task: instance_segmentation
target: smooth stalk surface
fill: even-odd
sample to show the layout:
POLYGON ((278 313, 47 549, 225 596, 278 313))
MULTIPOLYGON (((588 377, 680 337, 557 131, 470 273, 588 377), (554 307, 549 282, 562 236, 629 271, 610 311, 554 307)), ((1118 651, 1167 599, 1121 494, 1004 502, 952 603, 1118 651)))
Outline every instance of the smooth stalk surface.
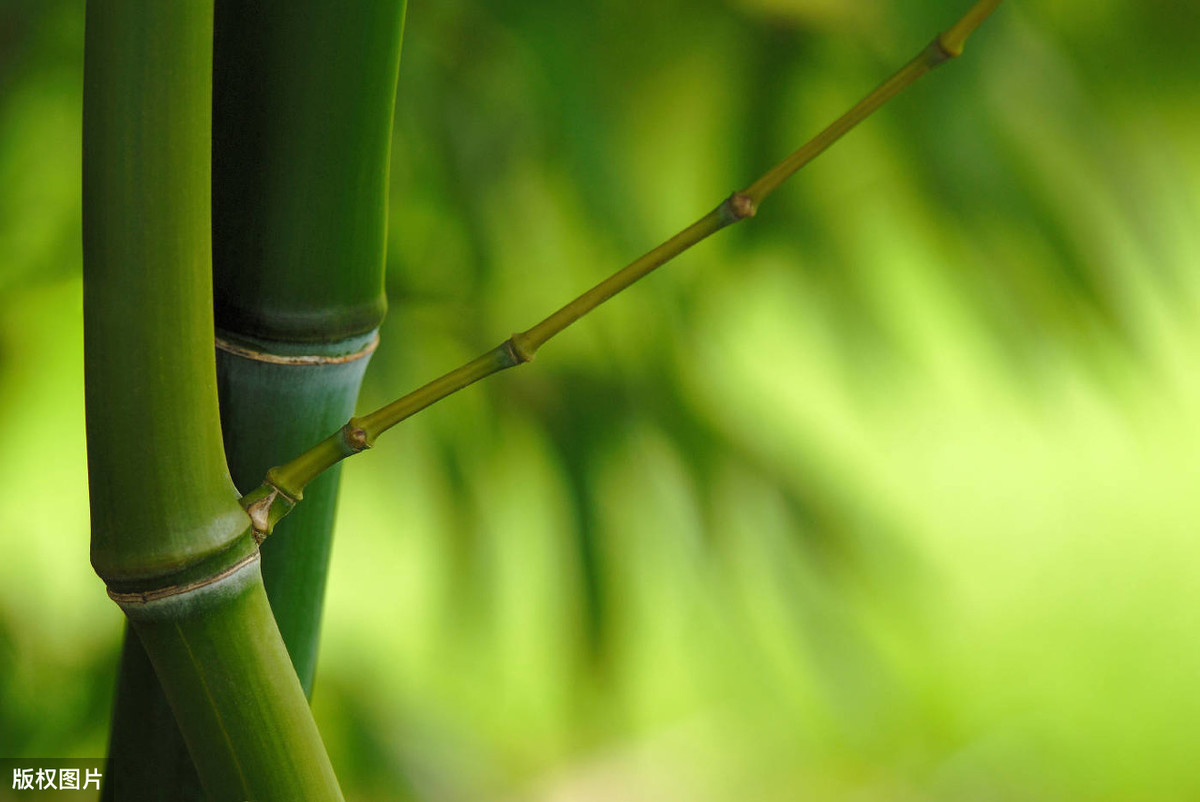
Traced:
POLYGON ((1002 0, 978 0, 965 15, 945 32, 940 34, 921 52, 839 118, 743 190, 734 193, 712 211, 527 330, 515 334, 495 348, 376 411, 350 420, 342 429, 294 459, 267 472, 265 482, 242 499, 261 538, 301 500, 307 484, 346 457, 371 447, 379 435, 408 417, 487 376, 532 360, 539 349, 557 334, 613 296, 722 228, 755 215, 760 204, 781 184, 897 94, 942 63, 961 54, 966 39, 995 9, 1002 0))
POLYGON ((386 306, 382 270, 386 241, 388 171, 393 113, 405 7, 404 0, 217 0, 214 49, 213 187, 214 270, 218 329, 271 342, 327 343, 366 334, 380 325, 386 306))
MULTIPOLYGON (((234 482, 243 493, 256 487, 267 469, 304 449, 353 414, 359 388, 385 312, 384 263, 392 122, 406 5, 404 0, 357 0, 351 4, 322 0, 217 0, 214 28, 213 115, 213 264, 219 393, 226 454, 234 482)), ((339 476, 333 470, 309 488, 307 505, 287 520, 284 537, 263 545, 262 573, 271 605, 303 687, 312 693, 326 576, 331 550, 339 476)))
POLYGON ((252 550, 243 559, 220 575, 220 579, 181 594, 149 599, 116 597, 143 643, 175 715, 209 799, 237 801, 342 800, 342 796, 303 693, 277 629, 261 582, 258 551, 252 550))
MULTIPOLYGON (((319 0, 216 0, 212 45, 212 270, 215 301, 217 382, 226 461, 236 487, 252 490, 269 467, 295 454, 353 415, 359 387, 386 306, 383 289, 389 153, 405 0, 363 0, 348 5, 319 0)), ((308 487, 307 503, 282 525, 281 536, 262 546, 261 572, 271 609, 305 695, 313 689, 327 569, 331 553, 339 476, 334 468, 308 487)), ((123 798, 193 802, 205 798, 188 751, 138 638, 129 634, 124 643, 109 751, 120 764, 123 798)))
MULTIPOLYGON (((93 0, 87 6, 84 85, 83 210, 84 312, 88 456, 93 565, 128 618, 164 690, 208 795, 215 800, 341 800, 323 745, 265 599, 251 527, 224 463, 212 350, 213 337, 209 189, 213 1, 209 0, 93 0)), ((120 718, 134 732, 162 717, 136 707, 120 718)), ((144 662, 130 665, 123 692, 150 676, 144 662)), ((123 789, 121 761, 110 769, 106 793, 123 789)), ((125 798, 176 798, 166 791, 125 798)), ((154 778, 143 762, 138 776, 154 778)))
POLYGON ((246 527, 222 454, 211 346, 196 351, 188 345, 212 339, 209 213, 209 128, 212 1, 168 3, 105 0, 87 4, 85 67, 83 163, 83 213, 85 364, 93 566, 104 580, 136 584, 187 569, 227 549, 246 527))

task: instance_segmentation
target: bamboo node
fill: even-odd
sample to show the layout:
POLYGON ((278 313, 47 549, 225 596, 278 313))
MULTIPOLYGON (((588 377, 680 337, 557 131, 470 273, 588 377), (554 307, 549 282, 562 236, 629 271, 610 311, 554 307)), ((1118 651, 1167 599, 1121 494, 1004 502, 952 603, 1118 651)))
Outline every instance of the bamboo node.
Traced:
POLYGON ((756 215, 757 209, 757 201, 748 194, 741 192, 734 192, 720 205, 720 212, 723 225, 728 225, 756 215))
POLYGON ((929 57, 929 65, 931 69, 939 65, 952 58, 956 58, 962 54, 963 50, 961 42, 956 45, 946 42, 946 33, 939 33, 928 47, 929 57))
POLYGON ((270 510, 279 494, 278 488, 274 488, 270 493, 257 500, 246 508, 252 524, 252 534, 257 544, 261 545, 272 528, 270 522, 270 510))
POLYGON ((360 349, 352 353, 333 356, 327 355, 282 355, 253 349, 241 344, 232 342, 219 336, 214 337, 215 347, 219 350, 249 360, 284 365, 309 366, 344 364, 362 359, 375 351, 379 343, 379 335, 377 331, 370 341, 360 349))
POLYGON ((523 335, 519 333, 514 333, 505 341, 504 346, 514 365, 518 365, 532 361, 534 357, 534 352, 525 345, 523 335))
POLYGON ((368 433, 363 429, 353 425, 353 422, 349 422, 342 427, 342 440, 351 453, 358 453, 367 449, 371 448, 372 444, 369 437, 368 433))
POLYGON ((243 496, 241 503, 251 522, 251 534, 258 546, 272 533, 275 524, 291 510, 302 497, 302 493, 294 494, 284 489, 272 476, 273 468, 267 475, 262 485, 254 491, 243 496))
POLYGON ((260 553, 257 549, 233 565, 211 576, 184 585, 173 585, 145 591, 119 592, 108 589, 107 593, 111 599, 124 607, 144 605, 153 601, 196 591, 217 583, 236 573, 245 567, 259 560, 260 553))

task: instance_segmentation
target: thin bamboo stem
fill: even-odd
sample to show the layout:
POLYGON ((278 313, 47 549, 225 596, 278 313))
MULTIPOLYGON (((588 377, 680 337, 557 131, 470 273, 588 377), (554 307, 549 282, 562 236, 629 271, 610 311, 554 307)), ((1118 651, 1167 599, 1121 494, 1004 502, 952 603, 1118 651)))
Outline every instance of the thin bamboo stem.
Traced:
POLYGON ((899 93, 935 68, 960 54, 968 37, 996 8, 1002 0, 978 0, 952 27, 938 36, 916 56, 827 127, 740 192, 733 193, 715 209, 525 331, 520 332, 484 354, 374 412, 352 419, 340 430, 296 458, 269 471, 263 484, 243 498, 243 505, 250 511, 258 537, 266 537, 274 526, 302 497, 305 486, 320 474, 347 457, 371 447, 380 434, 419 411, 492 374, 529 362, 545 343, 604 302, 721 229, 755 215, 760 204, 784 182, 899 93))

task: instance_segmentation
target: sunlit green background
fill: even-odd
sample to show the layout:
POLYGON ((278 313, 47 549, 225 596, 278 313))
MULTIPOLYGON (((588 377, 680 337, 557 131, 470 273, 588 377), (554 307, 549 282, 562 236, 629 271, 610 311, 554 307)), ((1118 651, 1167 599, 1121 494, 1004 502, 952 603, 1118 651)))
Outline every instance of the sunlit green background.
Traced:
MULTIPOLYGON (((979 33, 963 58, 929 77, 774 196, 755 220, 700 247, 547 346, 532 366, 500 376, 416 417, 347 467, 314 708, 349 797, 367 800, 1151 800, 1200 798, 1200 324, 1200 8, 1193 2, 1010 0, 979 33)), ((412 0, 401 74, 392 169, 388 319, 362 402, 374 406, 481 352, 704 212, 817 130, 962 12, 967 0, 592 0, 412 0)), ((0 0, 0 756, 94 756, 102 753, 122 622, 87 563, 81 331, 79 171, 83 4, 77 0, 0 0)))

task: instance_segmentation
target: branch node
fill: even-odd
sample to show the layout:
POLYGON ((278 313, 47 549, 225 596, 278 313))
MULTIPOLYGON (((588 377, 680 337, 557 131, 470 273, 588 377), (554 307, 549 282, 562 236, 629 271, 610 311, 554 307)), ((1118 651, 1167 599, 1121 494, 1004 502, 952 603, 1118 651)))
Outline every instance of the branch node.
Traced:
POLYGON ((363 429, 356 425, 355 420, 353 419, 342 427, 341 434, 342 441, 349 454, 357 454, 372 447, 372 442, 367 432, 363 429))
POLYGON ((252 526, 252 533, 256 544, 261 545, 268 535, 271 528, 269 514, 279 490, 275 489, 270 493, 256 500, 245 508, 251 520, 252 526))
POLYGON ((252 537, 259 546, 272 532, 275 524, 297 504, 303 494, 290 494, 271 479, 271 471, 260 487, 243 497, 241 502, 251 521, 252 537))
POLYGON ((743 192, 733 192, 720 206, 721 221, 723 225, 729 225, 754 216, 757 211, 757 201, 751 196, 743 192))
POLYGON ((937 35, 927 48, 929 68, 933 69, 948 60, 959 57, 963 51, 962 42, 956 43, 947 40, 947 34, 944 32, 937 35))
POLYGON ((510 337, 503 345, 505 349, 511 358, 514 366, 526 363, 532 361, 535 354, 534 350, 529 348, 522 333, 514 333, 510 337))

